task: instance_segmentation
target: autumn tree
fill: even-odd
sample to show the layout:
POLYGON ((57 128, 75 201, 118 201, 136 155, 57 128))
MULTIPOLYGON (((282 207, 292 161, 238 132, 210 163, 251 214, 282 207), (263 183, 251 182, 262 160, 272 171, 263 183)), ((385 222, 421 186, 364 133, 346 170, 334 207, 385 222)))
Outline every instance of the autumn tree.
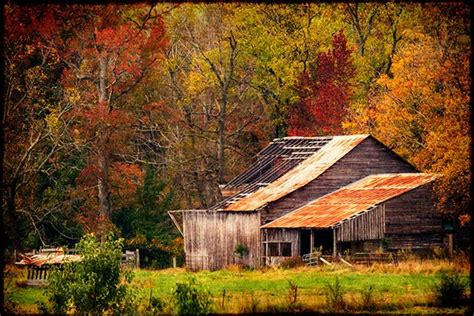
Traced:
POLYGON ((59 202, 50 203, 40 199, 38 195, 41 188, 40 178, 50 176, 60 167, 57 162, 58 156, 72 149, 68 129, 71 123, 70 113, 73 105, 66 99, 58 82, 62 66, 58 51, 47 44, 58 35, 58 24, 54 17, 54 11, 37 6, 23 7, 13 5, 5 7, 5 89, 4 102, 5 108, 2 120, 5 142, 6 158, 3 167, 5 174, 2 193, 6 202, 6 211, 5 216, 10 237, 17 250, 22 248, 20 237, 22 228, 35 233, 40 239, 43 246, 48 242, 41 237, 44 236, 42 225, 56 215, 61 207, 59 202))
POLYGON ((467 216, 470 197, 469 189, 471 178, 469 161, 470 155, 470 126, 469 122, 470 110, 470 97, 469 52, 467 48, 468 38, 468 22, 451 24, 454 16, 467 19, 467 9, 461 5, 441 7, 427 6, 424 12, 424 33, 419 31, 419 27, 404 30, 404 41, 399 45, 391 67, 392 75, 383 75, 378 81, 379 88, 376 96, 370 100, 374 108, 368 114, 376 124, 375 135, 401 155, 409 160, 422 171, 440 174, 435 190, 438 198, 437 205, 439 210, 448 217, 454 218, 467 216), (433 25, 432 33, 428 25, 433 25))
POLYGON ((351 61, 351 52, 347 45, 346 39, 342 31, 334 35, 332 42, 332 47, 331 51, 319 53, 310 71, 301 73, 297 87, 296 88, 299 98, 297 105, 293 109, 291 113, 289 135, 295 135, 308 136, 326 134, 340 134, 342 129, 341 123, 350 100, 351 92, 351 80, 355 71, 351 61))
MULTIPOLYGON (((137 166, 120 162, 120 155, 127 151, 133 130, 128 96, 158 62, 162 55, 162 49, 166 44, 164 26, 160 18, 150 19, 140 24, 124 19, 128 7, 109 5, 101 7, 88 7, 81 18, 88 22, 80 24, 81 28, 74 29, 71 35, 62 43, 65 50, 64 61, 67 65, 62 77, 62 82, 69 98, 75 102, 75 113, 80 120, 75 130, 76 140, 89 148, 88 165, 83 169, 79 180, 86 195, 97 196, 97 203, 86 198, 87 205, 82 210, 89 213, 100 212, 94 217, 88 218, 89 223, 109 223, 112 209, 111 202, 112 189, 111 177, 118 179, 135 176, 139 178, 141 173, 137 166)), ((103 230, 105 227, 93 229, 103 230)))

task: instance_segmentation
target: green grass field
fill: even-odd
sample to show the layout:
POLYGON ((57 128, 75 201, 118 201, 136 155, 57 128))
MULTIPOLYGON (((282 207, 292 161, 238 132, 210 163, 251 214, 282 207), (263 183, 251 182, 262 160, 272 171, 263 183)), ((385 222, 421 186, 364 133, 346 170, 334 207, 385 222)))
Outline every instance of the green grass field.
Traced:
MULTIPOLYGON (((441 269, 458 270, 468 281, 468 268, 443 261, 427 261, 423 262, 408 262, 392 266, 383 265, 347 267, 343 266, 303 267, 292 269, 279 269, 267 268, 249 271, 236 267, 214 272, 205 271, 193 273, 183 269, 147 270, 135 270, 133 284, 137 290, 138 312, 147 312, 150 301, 150 296, 157 297, 164 303, 163 312, 169 313, 174 311, 172 291, 177 282, 184 282, 192 276, 211 294, 214 305, 214 311, 218 313, 233 313, 303 311, 331 312, 332 308, 327 301, 328 285, 334 285, 336 278, 340 281, 347 312, 364 312, 377 311, 387 313, 464 313, 465 307, 442 309, 435 306, 433 288, 438 280, 437 272, 441 269), (290 304, 296 293, 290 291, 290 281, 297 286, 296 295, 296 303, 290 304)), ((21 280, 25 278, 24 271, 12 268, 7 278, 7 295, 16 306, 16 312, 31 313, 37 312, 37 303, 46 301, 45 289, 21 287, 21 280)))

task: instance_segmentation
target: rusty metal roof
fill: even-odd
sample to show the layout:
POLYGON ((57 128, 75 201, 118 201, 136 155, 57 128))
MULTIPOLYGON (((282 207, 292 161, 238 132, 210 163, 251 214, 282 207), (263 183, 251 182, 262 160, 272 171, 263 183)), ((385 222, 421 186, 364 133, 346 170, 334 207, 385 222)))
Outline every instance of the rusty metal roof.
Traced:
POLYGON ((344 220, 350 217, 369 210, 377 205, 432 181, 436 178, 434 175, 419 173, 407 173, 403 174, 383 174, 371 175, 331 193, 317 199, 267 224, 262 226, 262 228, 327 228, 332 227, 344 220))
POLYGON ((257 154, 255 162, 243 172, 228 183, 222 188, 222 192, 232 193, 229 197, 211 207, 210 210, 215 210, 222 209, 231 204, 247 196, 261 188, 267 186, 282 176, 308 158, 328 143, 334 136, 325 136, 323 137, 292 137, 276 138, 266 147, 257 154))
POLYGON ((334 136, 327 142, 320 149, 304 160, 298 165, 268 185, 260 188, 256 191, 230 203, 224 209, 225 211, 254 210, 259 208, 270 202, 274 201, 304 186, 318 177, 340 159, 343 157, 370 135, 348 135, 346 136, 334 136))
POLYGON ((47 265, 57 265, 62 264, 66 262, 73 262, 82 260, 82 256, 75 254, 66 254, 48 253, 46 254, 38 254, 30 256, 24 255, 21 261, 14 263, 17 265, 38 266, 47 265))

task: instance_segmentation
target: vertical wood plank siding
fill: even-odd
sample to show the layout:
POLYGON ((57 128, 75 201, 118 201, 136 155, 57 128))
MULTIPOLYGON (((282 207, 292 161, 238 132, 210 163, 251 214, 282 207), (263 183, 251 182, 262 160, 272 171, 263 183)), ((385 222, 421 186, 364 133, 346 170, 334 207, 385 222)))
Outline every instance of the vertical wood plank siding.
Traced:
POLYGON ((186 264, 187 268, 193 271, 202 270, 217 270, 231 264, 240 263, 253 267, 259 267, 260 241, 260 216, 259 212, 252 211, 240 212, 214 212, 192 211, 185 211, 183 214, 184 246, 186 255, 186 264), (242 258, 238 258, 233 252, 238 244, 242 244, 248 247, 249 253, 242 258))
POLYGON ((384 237, 385 223, 385 205, 382 204, 369 211, 340 224, 336 229, 336 238, 337 242, 372 240, 382 239, 384 237))
POLYGON ((388 248, 392 250, 405 248, 420 249, 425 249, 432 248, 436 246, 442 246, 443 231, 442 227, 441 216, 434 206, 433 185, 434 184, 430 183, 406 193, 385 203, 385 215, 386 219, 385 226, 385 235, 388 239, 388 248))
POLYGON ((300 255, 299 252, 299 229, 262 229, 262 242, 291 242, 291 250, 292 256, 296 256, 300 255))
POLYGON ((348 154, 342 158, 316 179, 312 181, 307 185, 268 205, 267 211, 262 211, 262 224, 272 221, 309 202, 315 199, 365 177, 372 174, 383 173, 404 173, 419 172, 412 166, 404 161, 389 149, 372 137, 368 137, 348 154))

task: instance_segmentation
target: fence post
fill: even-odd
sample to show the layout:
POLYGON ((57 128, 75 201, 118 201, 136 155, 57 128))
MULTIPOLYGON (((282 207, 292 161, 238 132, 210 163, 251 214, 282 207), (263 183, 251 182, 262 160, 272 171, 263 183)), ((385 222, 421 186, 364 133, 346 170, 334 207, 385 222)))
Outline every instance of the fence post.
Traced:
POLYGON ((135 252, 136 262, 136 268, 140 268, 140 260, 139 253, 139 249, 137 248, 135 252))

